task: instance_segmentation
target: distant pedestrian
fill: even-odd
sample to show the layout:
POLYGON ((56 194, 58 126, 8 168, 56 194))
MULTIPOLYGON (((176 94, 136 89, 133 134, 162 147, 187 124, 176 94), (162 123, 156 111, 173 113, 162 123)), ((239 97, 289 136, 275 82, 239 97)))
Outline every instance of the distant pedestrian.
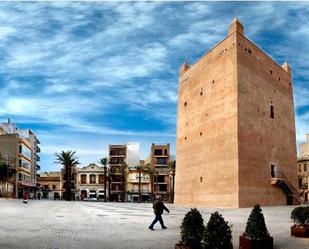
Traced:
POLYGON ((169 209, 166 207, 162 201, 162 197, 161 196, 157 196, 156 200, 153 203, 153 208, 155 216, 155 217, 153 221, 149 227, 147 227, 151 230, 154 230, 154 225, 159 221, 162 228, 162 229, 166 229, 167 228, 164 224, 162 217, 163 211, 166 210, 169 214, 169 209))
POLYGON ((27 204, 28 202, 28 197, 29 199, 28 192, 25 192, 23 196, 23 203, 27 204))

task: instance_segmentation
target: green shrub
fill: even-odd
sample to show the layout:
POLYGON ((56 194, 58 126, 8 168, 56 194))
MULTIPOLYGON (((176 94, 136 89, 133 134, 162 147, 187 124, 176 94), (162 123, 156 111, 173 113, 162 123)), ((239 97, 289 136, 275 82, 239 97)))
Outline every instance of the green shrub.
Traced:
POLYGON ((200 249, 201 247, 201 242, 203 237, 203 233, 205 229, 202 216, 199 211, 195 208, 187 212, 182 222, 181 229, 181 239, 183 244, 192 248, 193 249, 200 249))
POLYGON ((257 206, 256 204, 252 210, 247 222, 245 234, 244 234, 247 238, 252 239, 260 240, 269 238, 270 236, 267 229, 262 211, 259 204, 257 206))
POLYGON ((204 249, 231 249, 233 248, 232 239, 231 229, 230 225, 226 222, 222 216, 222 215, 217 212, 213 213, 211 216, 205 230, 204 237, 204 249))
POLYGON ((303 207, 305 206, 301 206, 294 208, 291 214, 291 219, 293 219, 294 223, 299 226, 308 226, 309 224, 309 206, 303 207))

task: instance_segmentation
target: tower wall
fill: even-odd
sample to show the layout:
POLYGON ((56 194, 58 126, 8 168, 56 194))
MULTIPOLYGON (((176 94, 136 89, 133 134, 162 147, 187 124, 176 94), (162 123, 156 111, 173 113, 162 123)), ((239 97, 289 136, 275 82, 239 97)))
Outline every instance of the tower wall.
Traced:
POLYGON ((278 171, 284 173, 292 184, 297 188, 296 153, 295 128, 293 96, 292 89, 292 75, 277 64, 262 51, 251 42, 241 35, 237 33, 238 102, 239 156, 239 207, 246 207, 259 203, 264 206, 275 205, 283 205, 287 204, 287 197, 281 188, 274 186, 270 184, 271 176, 271 164, 275 165, 278 171), (274 118, 271 118, 271 105, 273 109, 274 118))
POLYGON ((287 204, 287 196, 280 187, 271 184, 271 165, 276 166, 276 172, 282 172, 293 186, 297 186, 295 126, 291 69, 287 64, 280 66, 276 63, 243 35, 244 29, 238 20, 234 19, 229 29, 229 35, 221 42, 190 67, 187 63, 180 68, 176 149, 176 160, 175 203, 179 205, 214 207, 249 207, 257 203, 264 205, 282 205, 287 204))
POLYGON ((234 33, 220 43, 189 68, 186 66, 181 67, 181 74, 179 81, 178 117, 177 130, 177 140, 176 145, 177 149, 176 158, 177 165, 176 170, 175 193, 175 203, 181 205, 215 207, 238 207, 238 157, 237 110, 236 55, 235 44, 236 33, 234 33))

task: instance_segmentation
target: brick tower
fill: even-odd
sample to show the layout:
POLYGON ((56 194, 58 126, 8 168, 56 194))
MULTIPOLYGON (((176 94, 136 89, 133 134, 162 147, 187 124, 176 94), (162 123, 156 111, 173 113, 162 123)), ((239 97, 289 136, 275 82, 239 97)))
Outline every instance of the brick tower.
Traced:
POLYGON ((228 36, 191 66, 186 63, 180 68, 176 152, 176 162, 175 203, 179 205, 214 207, 249 207, 257 203, 265 206, 299 202, 299 197, 295 188, 297 183, 295 127, 292 81, 292 73, 288 64, 279 65, 259 48, 245 37, 243 26, 236 17, 229 26, 228 36))

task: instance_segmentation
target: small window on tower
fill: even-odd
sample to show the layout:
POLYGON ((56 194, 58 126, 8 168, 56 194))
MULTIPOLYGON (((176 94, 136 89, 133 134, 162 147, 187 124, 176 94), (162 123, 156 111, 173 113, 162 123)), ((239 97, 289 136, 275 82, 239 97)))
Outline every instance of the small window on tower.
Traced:
POLYGON ((272 104, 270 107, 270 115, 271 119, 274 119, 274 107, 272 104))
POLYGON ((184 106, 187 106, 187 102, 184 102, 184 106))
POLYGON ((201 88, 200 92, 200 96, 204 95, 203 94, 203 88, 201 88))

